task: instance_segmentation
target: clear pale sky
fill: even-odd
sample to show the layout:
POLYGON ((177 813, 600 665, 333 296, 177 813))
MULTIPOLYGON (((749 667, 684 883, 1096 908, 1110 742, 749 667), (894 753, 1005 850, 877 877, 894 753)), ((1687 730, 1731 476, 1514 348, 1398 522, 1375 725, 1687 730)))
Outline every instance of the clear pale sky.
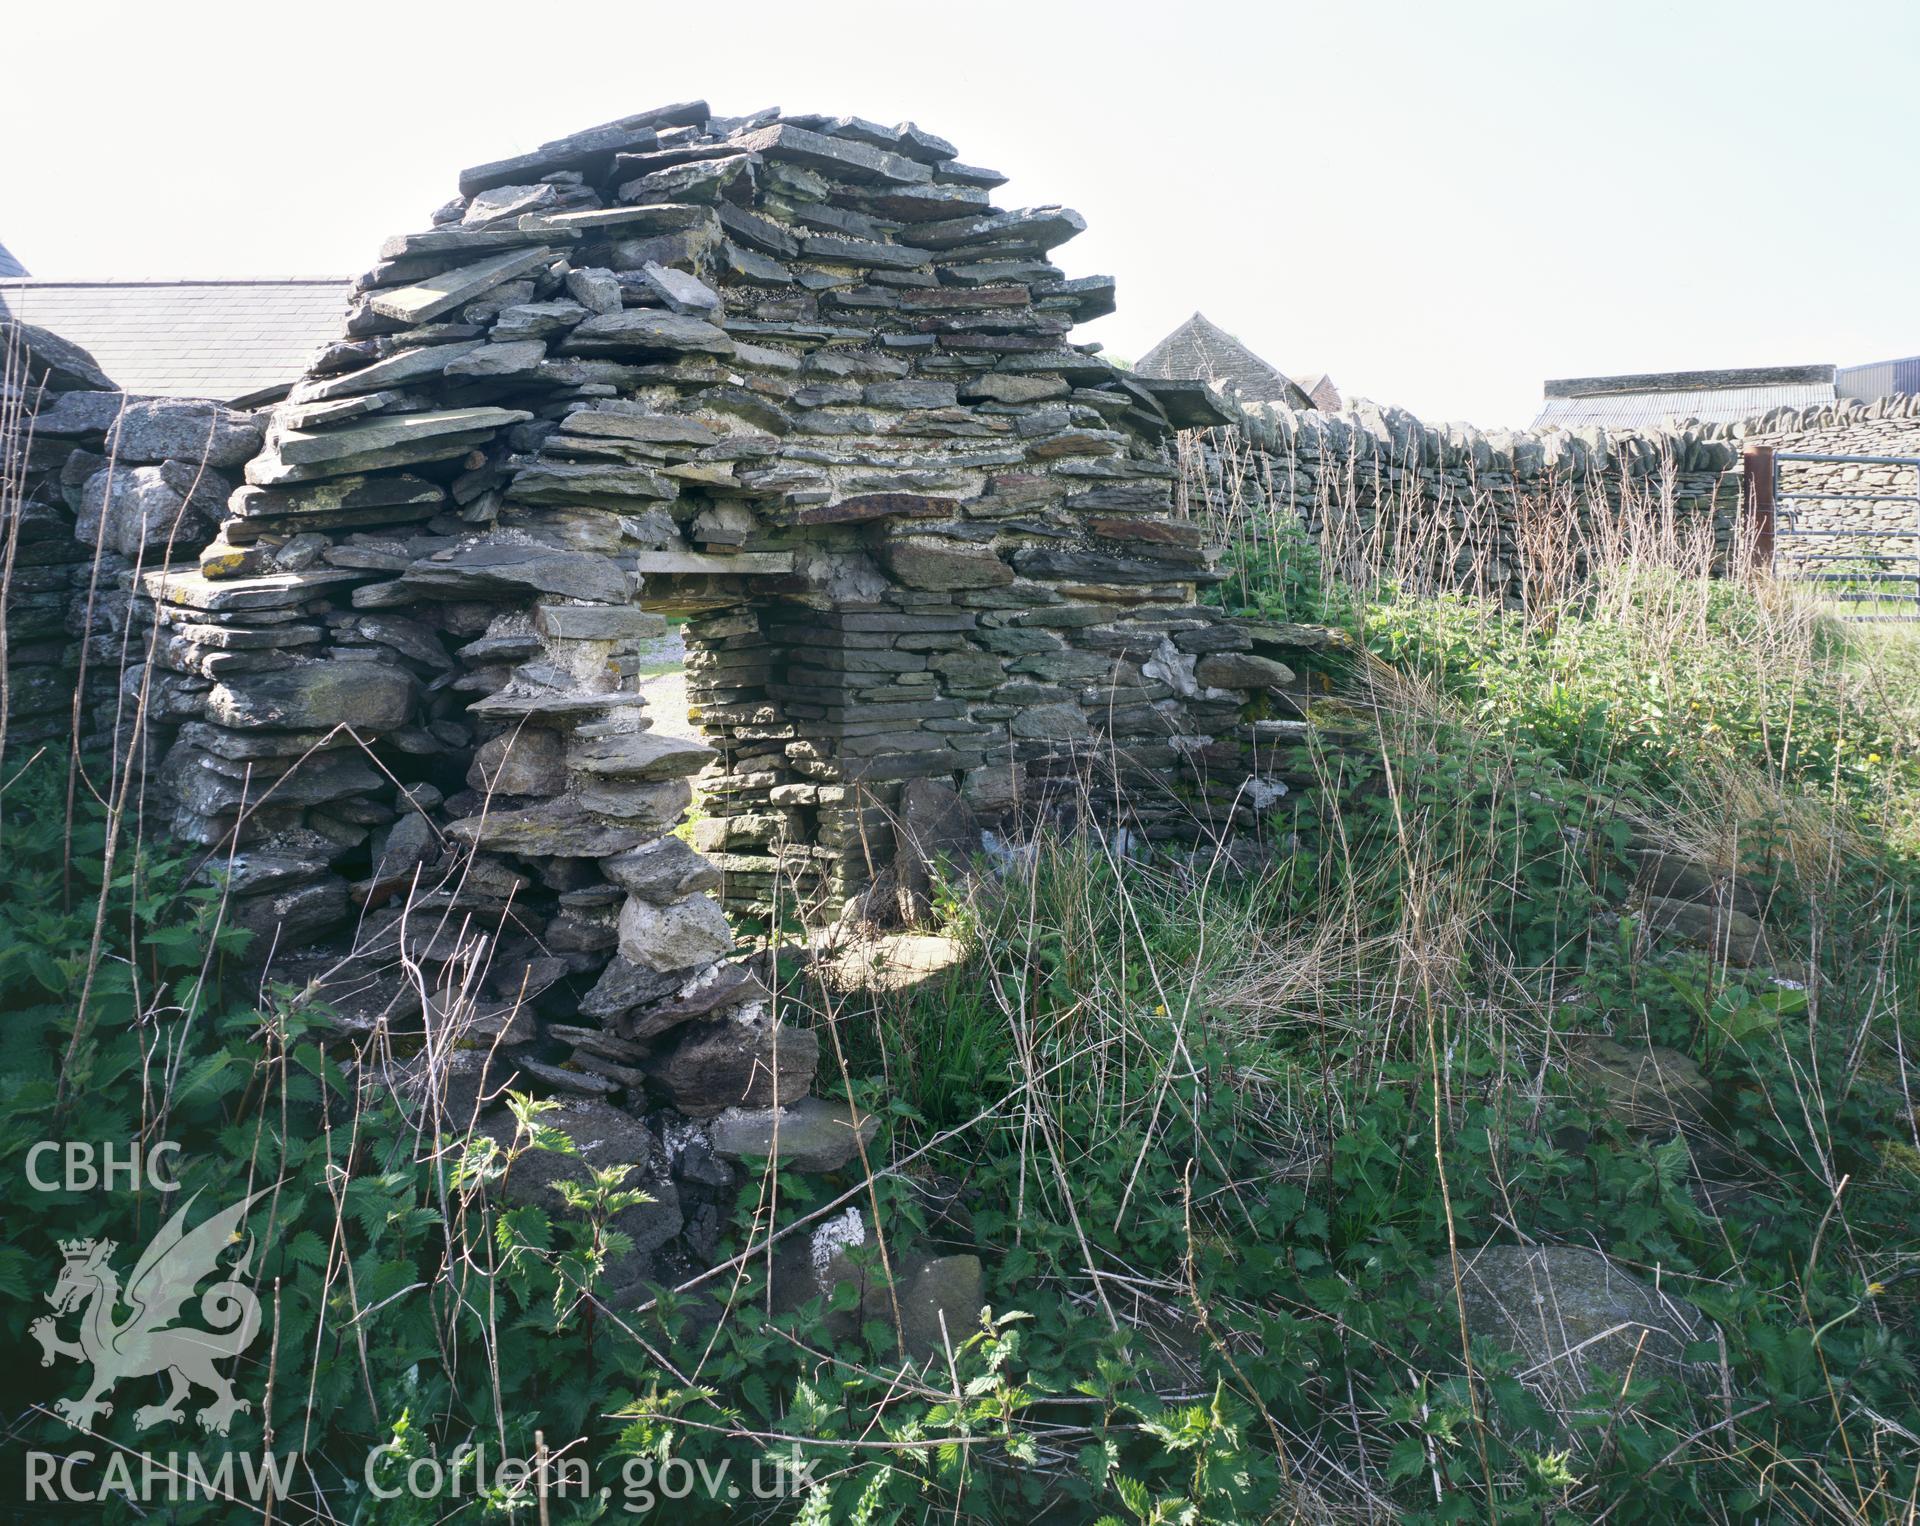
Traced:
POLYGON ((347 275, 367 266, 385 234, 421 227, 460 169, 647 106, 703 97, 722 115, 768 106, 916 121, 1011 177, 1002 206, 1064 202, 1085 214, 1090 230, 1055 255, 1070 274, 1115 274, 1121 311, 1078 332, 1131 359, 1197 308, 1295 377, 1327 369, 1346 392, 1488 426, 1528 421, 1544 376, 1821 361, 1852 363, 1920 352, 1920 5, 1905 3, 1537 3, 1209 4, 971 0, 964 4, 595 3, 96 4, 18 5, 6 26, 7 80, 0 92, 0 238, 37 277, 347 275))

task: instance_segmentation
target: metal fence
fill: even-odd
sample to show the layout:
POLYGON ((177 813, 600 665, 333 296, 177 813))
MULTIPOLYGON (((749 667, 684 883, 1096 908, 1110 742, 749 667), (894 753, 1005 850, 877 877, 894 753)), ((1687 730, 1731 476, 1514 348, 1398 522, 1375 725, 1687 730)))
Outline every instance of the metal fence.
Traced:
POLYGON ((1756 512, 1761 534, 1757 549, 1776 576, 1817 584, 1824 599, 1842 607, 1836 612, 1859 620, 1920 620, 1920 458, 1779 452, 1763 446, 1748 450, 1746 466, 1750 507, 1756 512), (1782 471, 1795 465, 1885 467, 1898 490, 1872 491, 1793 487, 1782 471), (1857 522, 1848 521, 1855 505, 1904 505, 1903 509, 1857 522))

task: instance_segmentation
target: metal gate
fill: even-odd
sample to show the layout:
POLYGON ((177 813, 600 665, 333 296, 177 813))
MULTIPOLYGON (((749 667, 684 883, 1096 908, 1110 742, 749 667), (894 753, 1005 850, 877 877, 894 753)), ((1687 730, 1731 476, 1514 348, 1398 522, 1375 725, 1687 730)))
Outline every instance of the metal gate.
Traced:
POLYGON ((1765 560, 1775 576, 1819 585, 1823 600, 1838 606, 1834 613, 1857 620, 1920 620, 1920 457, 1813 454, 1754 447, 1745 452, 1749 500, 1759 525, 1758 557, 1765 560), (1782 470, 1798 466, 1894 467, 1888 491, 1797 490, 1782 470), (1844 523, 1856 505, 1905 505, 1903 509, 1859 523, 1844 523))

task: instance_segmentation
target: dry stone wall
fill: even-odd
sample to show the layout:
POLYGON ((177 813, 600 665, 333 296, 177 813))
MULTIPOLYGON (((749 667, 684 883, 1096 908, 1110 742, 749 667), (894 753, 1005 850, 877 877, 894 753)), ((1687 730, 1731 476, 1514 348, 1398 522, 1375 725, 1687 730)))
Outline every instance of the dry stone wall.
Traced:
MULTIPOLYGON (((1776 541, 1780 569, 1847 576, 1880 568, 1914 573, 1920 545, 1913 532, 1920 531, 1920 475, 1912 465, 1783 461, 1779 463, 1776 517, 1782 532, 1796 528, 1824 533, 1804 540, 1783 532, 1776 541), (1813 564, 1809 557, 1850 557, 1848 562, 1813 564)), ((1863 402, 1853 400, 1760 422, 1745 443, 1771 445, 1777 452, 1840 456, 1920 458, 1920 395, 1905 394, 1863 402)), ((1920 594, 1913 580, 1884 587, 1889 596, 1912 599, 1920 594)))
POLYGON ((67 738, 76 728, 84 739, 104 742, 119 728, 122 756, 129 755, 132 717, 139 711, 138 672, 129 691, 121 689, 129 651, 138 657, 143 645, 130 638, 129 601, 134 571, 198 549, 219 522, 241 465, 261 448, 264 421, 211 402, 120 393, 87 352, 44 329, 0 320, 0 350, 7 358, 4 395, 0 395, 0 474, 7 482, 4 550, 8 744, 23 747, 67 738))
MULTIPOLYGON (((1238 404, 1231 427, 1183 432, 1178 450, 1183 508, 1198 519, 1231 526, 1248 513, 1275 507, 1293 513, 1344 564, 1418 568, 1439 580, 1498 596, 1522 598, 1540 546, 1574 544, 1630 523, 1709 527, 1720 566, 1733 552, 1742 499, 1742 451, 1752 444, 1811 454, 1909 456, 1920 454, 1920 397, 1906 395, 1799 411, 1782 409, 1736 424, 1692 423, 1652 432, 1605 430, 1483 431, 1464 425, 1427 425, 1404 411, 1365 403, 1337 413, 1291 410, 1276 404, 1238 404)), ((1846 494, 1913 491, 1911 467, 1787 463, 1782 468, 1782 491, 1846 494)), ((1915 505, 1836 497, 1797 505, 1803 525, 1822 529, 1914 529, 1915 505)))
POLYGON ((1738 507, 1738 447, 1703 426, 1654 436, 1593 429, 1536 432, 1484 431, 1465 425, 1428 425, 1403 410, 1364 403, 1335 414, 1257 403, 1243 405, 1229 429, 1186 433, 1180 442, 1184 505, 1197 518, 1236 527, 1249 515, 1276 509, 1296 515, 1341 571, 1358 578, 1386 569, 1501 598, 1526 598, 1545 546, 1564 547, 1636 517, 1709 527, 1719 558, 1731 550, 1738 507))

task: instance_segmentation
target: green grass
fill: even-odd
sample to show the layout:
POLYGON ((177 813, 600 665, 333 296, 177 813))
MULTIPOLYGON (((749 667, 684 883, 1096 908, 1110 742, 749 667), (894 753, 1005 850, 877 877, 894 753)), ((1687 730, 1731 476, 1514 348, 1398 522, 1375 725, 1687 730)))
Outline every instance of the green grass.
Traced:
MULTIPOLYGON (((282 1367, 231 1444, 298 1437, 313 1468, 308 1498, 276 1516, 412 1523, 446 1518, 448 1504, 371 1503, 355 1484, 371 1446, 397 1441, 403 1458, 474 1442, 530 1454, 536 1430, 615 1482, 628 1459, 717 1464, 802 1445, 820 1489, 781 1518, 817 1521, 1903 1521, 1920 1486, 1920 1150, 1917 1146, 1920 636, 1823 620, 1769 588, 1704 583, 1655 566, 1601 567, 1579 597, 1529 612, 1401 587, 1341 588, 1295 537, 1248 558, 1230 602, 1271 616, 1333 615, 1361 635, 1363 652, 1332 676, 1360 744, 1327 762, 1326 806, 1275 813, 1257 870, 1170 852, 1120 862, 1091 834, 1044 840, 1014 869, 942 897, 971 958, 942 982, 876 997, 831 997, 795 971, 782 998, 823 1037, 820 1093, 847 1090, 881 1114, 876 1181, 748 1173, 717 1236, 726 1276, 618 1319, 595 1303, 624 1182, 600 1182, 566 1220, 498 1204, 496 1152, 426 1142, 299 997, 225 980, 215 895, 184 885, 182 856, 149 852, 98 885, 107 822, 84 805, 69 855, 58 768, 45 758, 9 785, 0 850, 0 968, 9 996, 0 1079, 0 1159, 73 1129, 180 1139, 187 1186, 228 1202, 264 1178, 289 1182, 255 1232, 278 1295, 282 1367), (1714 1321, 1712 1394, 1643 1370, 1567 1407, 1495 1341, 1463 1353, 1448 1283, 1449 1249, 1527 1242, 1598 1248, 1714 1321), (982 1256, 991 1315, 923 1370, 904 1370, 885 1321, 829 1337, 820 1308, 767 1312, 767 1234, 850 1204, 879 1217, 894 1252, 964 1240, 982 1256), (1744 875, 1765 893, 1775 970, 1742 971, 1646 931, 1633 851, 1648 840, 1744 875), (1685 1139, 1637 1133, 1560 1064, 1578 1034, 1677 1049, 1704 1070, 1711 1106, 1685 1139)), ((146 1244, 154 1202, 41 1197, 16 1169, 0 1178, 0 1213, 21 1229, 0 1252, 0 1330, 19 1348, 45 1274, 37 1223, 146 1244)), ((453 1518, 539 1520, 534 1500, 507 1490, 453 1518)), ((15 1444, 66 1445, 57 1423, 16 1407, 15 1444)), ((528 1108, 512 1150, 567 1146, 528 1108)), ((685 1503, 674 1519, 747 1520, 738 1508, 685 1503)), ((595 1507, 549 1500, 551 1521, 596 1519, 595 1507)), ((221 1506, 180 1506, 170 1520, 225 1520, 221 1506)), ((128 1406, 105 1430, 137 1448, 128 1406)))

